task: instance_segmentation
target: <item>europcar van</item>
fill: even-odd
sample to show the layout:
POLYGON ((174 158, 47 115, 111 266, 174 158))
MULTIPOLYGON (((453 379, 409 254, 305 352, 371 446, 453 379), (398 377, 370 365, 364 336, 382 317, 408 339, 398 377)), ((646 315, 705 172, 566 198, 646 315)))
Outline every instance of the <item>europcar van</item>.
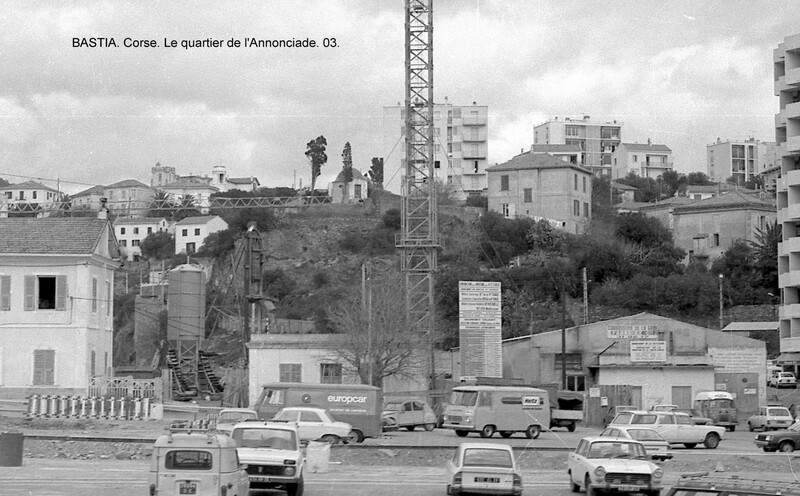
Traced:
POLYGON ((190 430, 182 429, 171 431, 166 435, 159 437, 154 444, 148 478, 150 495, 166 496, 181 495, 214 496, 249 496, 249 480, 246 472, 239 462, 236 443, 227 435, 205 430, 190 430))

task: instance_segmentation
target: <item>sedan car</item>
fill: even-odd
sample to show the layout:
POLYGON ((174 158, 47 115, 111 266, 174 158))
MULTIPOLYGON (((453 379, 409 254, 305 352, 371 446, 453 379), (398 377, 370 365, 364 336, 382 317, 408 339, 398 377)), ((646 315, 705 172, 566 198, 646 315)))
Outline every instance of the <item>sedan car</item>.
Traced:
POLYGON ((457 449, 452 459, 447 462, 446 470, 447 490, 447 495, 480 494, 520 495, 523 489, 521 473, 517 466, 511 447, 505 444, 491 443, 462 443, 457 449))
POLYGON ((797 386, 796 379, 793 373, 789 372, 777 372, 771 376, 768 380, 768 386, 776 388, 780 388, 785 387, 794 388, 797 386))
POLYGON ((754 440, 757 447, 761 448, 766 452, 773 452, 777 451, 786 452, 793 452, 800 447, 800 421, 783 430, 767 432, 757 434, 754 440))
POLYGON ((224 409, 219 412, 216 422, 216 430, 225 434, 230 434, 235 424, 249 420, 257 420, 258 416, 257 412, 251 409, 243 408, 231 408, 227 409, 224 409))
POLYGON ((587 437, 580 440, 574 452, 570 453, 568 461, 568 474, 570 478, 570 487, 573 492, 577 492, 583 487, 586 491, 587 496, 595 496, 598 492, 635 493, 643 492, 651 496, 659 496, 663 487, 663 470, 650 461, 644 445, 638 441, 626 439, 605 437, 587 437))
POLYGON ((272 420, 293 422, 297 424, 301 442, 305 442, 318 440, 332 444, 337 444, 341 441, 346 442, 354 441, 351 424, 336 421, 325 409, 308 407, 288 407, 282 409, 274 416, 272 420))
POLYGON ((644 445, 648 454, 655 460, 665 460, 673 458, 669 443, 656 431, 647 427, 635 426, 610 426, 600 433, 600 437, 612 437, 637 440, 644 445))
POLYGON ((399 427, 403 427, 412 432, 418 426, 422 426, 427 431, 431 431, 438 425, 437 417, 432 408, 426 402, 419 400, 413 399, 402 401, 393 401, 389 402, 384 406, 382 415, 384 419, 388 418, 393 419, 395 424, 399 427))

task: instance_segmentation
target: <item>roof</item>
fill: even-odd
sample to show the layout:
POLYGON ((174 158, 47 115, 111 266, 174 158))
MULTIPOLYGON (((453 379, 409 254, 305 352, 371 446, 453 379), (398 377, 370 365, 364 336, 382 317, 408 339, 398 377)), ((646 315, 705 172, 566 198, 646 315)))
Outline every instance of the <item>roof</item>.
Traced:
POLYGON ((779 328, 779 322, 731 322, 722 329, 724 331, 754 331, 758 330, 771 331, 777 331, 779 328))
POLYGON ((576 144, 532 144, 530 151, 534 153, 581 153, 582 151, 581 146, 576 144))
POLYGON ((624 191, 636 191, 637 189, 638 188, 632 186, 621 183, 614 181, 612 181, 612 187, 619 190, 624 191))
POLYGON ((637 211, 642 208, 652 205, 651 203, 643 202, 622 202, 613 206, 619 211, 637 211))
POLYGON ((177 221, 177 225, 199 225, 208 223, 211 220, 215 218, 219 218, 219 216, 211 215, 207 215, 205 216, 201 216, 187 217, 178 222, 177 221))
POLYGON ((101 185, 97 185, 72 195, 73 198, 77 197, 95 195, 103 196, 105 187, 101 185))
POLYGON ((0 223, 0 254, 77 254, 84 255, 94 253, 109 223, 106 219, 90 218, 1 218, 0 223))
POLYGON ((155 440, 154 447, 179 447, 184 448, 188 447, 201 448, 219 447, 224 448, 235 448, 236 444, 234 440, 225 434, 202 430, 188 430, 185 432, 177 432, 163 435, 155 440))
POLYGON ((55 192, 58 190, 44 185, 38 182, 34 181, 24 181, 26 182, 15 184, 10 184, 6 186, 0 188, 0 190, 5 190, 28 189, 45 190, 55 192))
POLYGON ((728 210, 745 208, 775 211, 776 207, 770 202, 765 201, 751 195, 735 190, 702 200, 698 200, 686 205, 681 206, 674 208, 674 213, 680 213, 707 210, 728 210))
POLYGON ((240 184, 247 184, 258 183, 258 180, 254 177, 246 177, 240 178, 228 177, 227 180, 229 183, 240 184))
POLYGON ((196 188, 200 188, 212 190, 219 191, 219 189, 209 184, 204 182, 200 182, 187 179, 179 179, 179 180, 160 186, 159 189, 175 189, 196 188))
POLYGON ((110 185, 106 186, 107 189, 118 188, 132 188, 134 187, 151 189, 151 186, 145 184, 139 181, 132 179, 126 179, 110 185))
POLYGON ((695 193, 717 193, 723 191, 727 191, 735 187, 726 183, 716 183, 718 184, 706 185, 687 185, 685 189, 687 194, 690 192, 695 193))
POLYGON ((113 221, 113 225, 145 225, 150 224, 154 225, 165 221, 165 218, 119 218, 113 221))
POLYGON ((508 444, 494 443, 468 442, 464 442, 459 445, 463 449, 491 449, 504 450, 508 451, 512 449, 508 444))
MULTIPOLYGON (((354 168, 352 168, 352 175, 353 179, 357 178, 362 179, 366 181, 367 179, 358 169, 354 168)), ((344 172, 342 169, 336 177, 332 182, 345 182, 344 179, 344 172)))
POLYGON ((680 206, 685 205, 699 201, 694 199, 683 196, 674 196, 653 203, 649 203, 646 207, 642 207, 642 210, 654 210, 660 208, 671 206, 680 206))
POLYGON ((647 143, 643 144, 635 143, 621 143, 620 146, 625 146, 628 151, 643 152, 671 152, 671 149, 665 145, 661 144, 657 144, 647 143))
POLYGON ((561 159, 545 153, 539 153, 526 152, 517 155, 507 162, 486 168, 487 172, 545 169, 573 169, 588 174, 592 174, 589 170, 576 164, 572 164, 561 159))

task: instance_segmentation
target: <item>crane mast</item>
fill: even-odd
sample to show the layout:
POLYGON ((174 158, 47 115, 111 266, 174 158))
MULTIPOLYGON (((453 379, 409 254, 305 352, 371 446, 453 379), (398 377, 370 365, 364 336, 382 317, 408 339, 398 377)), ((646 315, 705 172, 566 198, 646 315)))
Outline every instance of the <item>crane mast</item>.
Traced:
POLYGON ((434 306, 433 277, 436 270, 439 241, 434 163, 434 132, 432 0, 405 0, 405 172, 402 185, 401 231, 397 245, 401 250, 401 268, 405 273, 407 323, 428 341, 424 347, 430 349, 429 378, 430 389, 434 389, 434 306))

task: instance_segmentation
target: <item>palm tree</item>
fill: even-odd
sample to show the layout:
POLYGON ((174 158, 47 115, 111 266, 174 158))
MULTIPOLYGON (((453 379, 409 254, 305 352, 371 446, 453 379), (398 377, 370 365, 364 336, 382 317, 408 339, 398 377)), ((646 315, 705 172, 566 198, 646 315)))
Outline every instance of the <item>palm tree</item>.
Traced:
POLYGON ((148 217, 171 217, 174 212, 174 206, 168 194, 162 190, 158 190, 148 205, 148 217))
POLYGON ((782 234, 782 226, 776 221, 768 223, 762 228, 755 229, 755 240, 750 242, 750 244, 754 250, 755 267, 759 274, 760 283, 762 287, 769 288, 774 295, 779 291, 778 274, 778 244, 781 240, 782 234))
POLYGON ((191 195, 182 195, 175 206, 175 210, 173 216, 173 220, 178 221, 188 217, 200 215, 200 211, 197 206, 196 199, 191 195))

